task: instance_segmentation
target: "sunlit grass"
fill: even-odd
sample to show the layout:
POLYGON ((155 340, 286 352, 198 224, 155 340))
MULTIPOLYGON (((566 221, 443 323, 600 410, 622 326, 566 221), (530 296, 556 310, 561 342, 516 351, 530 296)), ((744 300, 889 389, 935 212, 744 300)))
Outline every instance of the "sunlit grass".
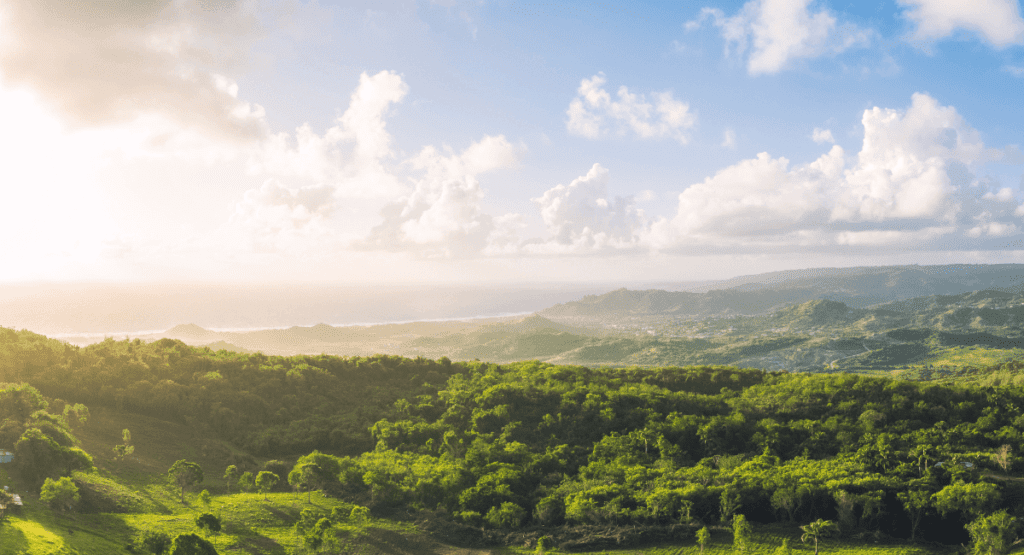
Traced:
POLYGON ((1024 357, 1024 349, 995 349, 978 346, 961 346, 938 349, 929 354, 927 358, 917 362, 912 366, 919 367, 927 365, 956 367, 973 366, 977 367, 994 365, 1024 357))

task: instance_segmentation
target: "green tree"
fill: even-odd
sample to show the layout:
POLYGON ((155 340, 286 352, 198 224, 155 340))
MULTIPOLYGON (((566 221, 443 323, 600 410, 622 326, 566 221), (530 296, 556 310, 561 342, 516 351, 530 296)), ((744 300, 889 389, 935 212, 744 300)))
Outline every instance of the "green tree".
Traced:
POLYGON ((211 495, 207 489, 203 489, 198 496, 198 499, 208 510, 212 502, 211 495))
POLYGON ((793 551, 789 543, 789 539, 784 537, 782 544, 774 551, 773 555, 792 555, 793 551))
POLYGON ((46 478, 42 487, 40 495, 40 500, 48 505, 53 509, 63 513, 69 511, 80 499, 79 489, 69 477, 63 477, 55 481, 49 478, 46 478))
POLYGON ((699 546, 699 553, 703 553, 704 550, 707 544, 710 539, 710 532, 706 526, 698 530, 696 534, 696 540, 699 546))
POLYGON ((204 513, 196 517, 194 522, 197 527, 210 533, 217 533, 221 531, 221 522, 219 518, 212 514, 208 513, 204 513))
POLYGON ((987 483, 976 483, 956 482, 947 486, 932 496, 933 506, 944 516, 958 511, 964 519, 968 521, 976 519, 989 510, 999 501, 1000 494, 998 485, 987 483))
POLYGON ((226 485, 227 493, 230 494, 230 489, 232 484, 237 482, 240 475, 238 469, 235 465, 229 465, 226 469, 223 477, 226 481, 226 485))
POLYGON ((169 555, 217 555, 217 551, 211 543, 205 539, 195 534, 181 534, 174 538, 171 544, 169 555))
POLYGON ((341 458, 315 451, 298 459, 288 477, 288 484, 296 488, 307 491, 307 500, 309 503, 311 491, 322 490, 332 483, 339 484, 339 475, 342 471, 341 458))
POLYGON ((306 533, 304 539, 307 546, 315 551, 322 549, 329 552, 332 551, 337 544, 337 532, 329 518, 320 518, 306 533))
POLYGON ((26 428, 14 447, 14 466, 27 481, 35 485, 40 485, 46 477, 58 477, 62 475, 68 475, 75 470, 88 470, 93 468, 92 458, 86 453, 78 448, 62 445, 36 427, 26 428))
POLYGON ((83 404, 77 403, 73 405, 69 404, 65 404, 63 410, 63 417, 69 428, 73 428, 74 424, 84 425, 89 418, 90 414, 88 408, 83 404))
POLYGON ((980 517, 969 524, 967 528, 972 540, 972 555, 1002 555, 1007 554, 1017 537, 1017 524, 1016 519, 1009 515, 1004 509, 991 515, 980 517))
POLYGON ((199 484, 204 480, 204 475, 200 465, 183 459, 177 461, 171 466, 167 472, 170 481, 179 487, 181 492, 181 502, 184 503, 184 493, 186 488, 199 484))
POLYGON ((773 509, 785 511, 789 521, 794 522, 795 520, 794 513, 799 506, 801 501, 801 490, 793 486, 786 486, 778 488, 773 494, 770 501, 773 509))
POLYGON ((255 478, 251 471, 244 471, 240 476, 238 480, 240 491, 248 493, 251 492, 255 489, 255 478))
POLYGON ((734 513, 742 506, 740 502, 740 494, 730 487, 723 490, 720 497, 720 510, 722 522, 727 523, 731 520, 734 513))
POLYGON ((498 507, 491 507, 484 519, 495 528, 519 528, 527 515, 526 510, 514 503, 510 502, 504 502, 498 507))
POLYGON ((897 496, 909 516, 911 525, 911 542, 915 541, 916 537, 916 532, 923 517, 932 505, 932 496, 927 490, 912 489, 907 491, 898 493, 897 496))
POLYGON ((733 518, 732 527, 734 536, 733 545, 735 550, 742 551, 746 551, 748 547, 751 533, 752 533, 752 526, 743 514, 738 514, 733 518))
POLYGON ((262 471, 255 477, 255 485, 259 493, 264 494, 264 500, 267 500, 267 494, 277 483, 280 479, 278 475, 270 471, 262 471))
POLYGON ((811 539, 814 544, 815 555, 819 553, 819 543, 820 539, 828 536, 837 527, 833 521, 819 519, 799 528, 805 533, 801 537, 801 542, 806 542, 811 539))
POLYGON ((300 491, 305 490, 307 493, 307 503, 311 502, 311 492, 316 489, 319 482, 322 471, 315 463, 305 463, 303 464, 296 464, 288 476, 288 483, 293 487, 300 491))
POLYGON ((131 441, 131 434, 129 429, 124 429, 122 433, 123 444, 115 445, 113 449, 115 460, 122 461, 133 453, 135 448, 131 441))
POLYGON ((137 549, 151 553, 155 555, 162 555, 171 546, 171 539, 166 533, 149 530, 145 532, 136 539, 135 543, 137 549))
POLYGON ((349 519, 353 522, 363 524, 369 517, 370 513, 369 508, 364 506, 356 505, 351 510, 349 515, 349 519))

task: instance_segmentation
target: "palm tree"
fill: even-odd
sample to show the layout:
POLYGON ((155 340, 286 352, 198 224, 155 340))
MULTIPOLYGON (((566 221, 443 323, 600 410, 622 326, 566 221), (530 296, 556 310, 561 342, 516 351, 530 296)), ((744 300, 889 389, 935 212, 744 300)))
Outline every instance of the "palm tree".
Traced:
POLYGON ((830 534, 835 527, 835 523, 832 521, 819 519, 799 528, 805 533, 801 536, 801 542, 806 542, 812 538, 814 542, 815 555, 819 554, 818 547, 819 539, 830 534))

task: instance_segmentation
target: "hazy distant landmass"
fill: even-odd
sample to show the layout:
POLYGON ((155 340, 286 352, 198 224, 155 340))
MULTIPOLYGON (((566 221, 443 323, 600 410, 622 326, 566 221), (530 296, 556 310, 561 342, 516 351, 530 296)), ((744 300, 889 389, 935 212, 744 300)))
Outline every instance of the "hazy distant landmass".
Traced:
POLYGON ((743 277, 707 284, 680 291, 622 289, 600 295, 589 295, 580 300, 557 305, 540 312, 544 316, 555 319, 599 320, 641 314, 651 315, 655 314, 694 318, 763 314, 791 304, 820 299, 836 300, 853 307, 865 307, 890 301, 935 295, 951 295, 981 290, 1018 291, 1024 288, 1024 264, 997 265, 892 266, 888 267, 826 268, 775 272, 743 277))
MULTIPOLYGON (((975 266, 953 265, 818 269, 772 273, 723 281, 720 288, 700 287, 703 291, 630 290, 622 288, 548 306, 528 316, 338 326, 325 323, 254 330, 217 330, 191 323, 176 325, 162 332, 129 334, 147 341, 169 338, 216 350, 263 353, 268 355, 323 354, 362 356, 378 354, 500 362, 535 359, 562 364, 605 365, 667 365, 724 364, 790 371, 836 371, 917 370, 930 367, 997 363, 1024 354, 1020 331, 1024 326, 1024 265, 975 266)), ((99 341, 103 337, 69 336, 63 339, 81 344, 99 341)), ((539 292, 536 299, 556 294, 539 292)))
POLYGON ((321 321, 335 326, 348 325, 479 318, 532 313, 557 303, 575 300, 586 294, 602 293, 620 285, 557 284, 493 285, 402 286, 398 285, 364 286, 288 285, 92 284, 53 284, 7 285, 0 289, 0 326, 37 332, 74 341, 74 336, 90 335, 89 341, 100 340, 105 336, 120 337, 162 332, 180 324, 191 323, 206 329, 249 330, 313 325, 321 321))

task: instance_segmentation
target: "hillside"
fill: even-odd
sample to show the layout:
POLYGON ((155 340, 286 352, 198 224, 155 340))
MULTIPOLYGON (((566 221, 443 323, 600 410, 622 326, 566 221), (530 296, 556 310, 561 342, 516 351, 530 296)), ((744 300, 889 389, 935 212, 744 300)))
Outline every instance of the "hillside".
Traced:
POLYGON ((216 350, 284 356, 296 354, 346 354, 364 356, 382 353, 400 356, 505 362, 534 359, 562 364, 663 366, 667 365, 726 364, 792 371, 893 371, 933 365, 952 372, 961 367, 990 365, 1010 360, 1022 353, 1019 341, 1024 324, 1024 294, 991 290, 903 299, 860 308, 836 300, 818 299, 785 305, 762 314, 695 318, 674 313, 668 301, 681 295, 704 302, 731 293, 718 291, 709 294, 621 291, 598 297, 587 297, 580 305, 598 315, 610 305, 622 309, 614 318, 560 318, 551 314, 561 307, 526 317, 458 322, 429 322, 375 326, 317 326, 246 332, 215 332, 192 325, 179 326, 159 335, 216 350), (960 334, 988 334, 999 339, 948 341, 903 341, 888 333, 907 329, 960 334))
MULTIPOLYGON (((25 552, 56 555, 123 554, 145 534, 198 535, 221 553, 357 553, 363 555, 533 553, 542 537, 548 553, 622 551, 660 555, 696 551, 695 533, 706 526, 712 535, 706 553, 731 553, 739 544, 730 530, 739 514, 752 524, 748 552, 775 553, 785 539, 798 548, 799 525, 821 518, 834 522, 836 535, 824 539, 830 554, 951 553, 973 538, 964 524, 1020 509, 1023 437, 1017 406, 1024 404, 1020 388, 924 383, 852 375, 801 375, 713 366, 678 368, 591 368, 527 362, 505 365, 400 359, 375 360, 372 373, 358 379, 373 388, 394 386, 396 376, 418 381, 416 368, 455 368, 441 386, 426 388, 407 387, 393 403, 359 402, 323 376, 304 386, 321 393, 318 410, 372 422, 373 440, 352 451, 338 444, 321 451, 298 450, 273 460, 238 445, 234 431, 215 420, 159 417, 117 395, 88 397, 88 391, 107 386, 108 371, 136 366, 120 385, 124 394, 151 380, 138 364, 172 378, 184 398, 201 397, 214 372, 221 375, 220 397, 248 391, 263 412, 292 411, 303 380, 317 376, 313 363, 340 380, 360 376, 347 359, 243 355, 236 359, 264 364, 256 375, 230 365, 223 355, 165 339, 148 345, 116 341, 134 354, 108 343, 84 354, 106 354, 101 365, 82 365, 82 353, 28 332, 3 332, 4 381, 14 374, 45 385, 54 367, 79 366, 79 388, 66 391, 66 401, 39 398, 28 386, 0 387, 0 397, 34 399, 24 411, 15 403, 0 404, 5 434, 22 418, 92 455, 81 469, 19 465, 0 479, 25 495, 26 510, 0 524, 0 555, 25 552), (45 506, 31 477, 42 471, 50 478, 69 472, 82 497, 69 511, 45 506), (182 493, 166 480, 167 469, 180 458, 199 463, 205 476, 182 493), (238 493, 249 482, 223 478, 227 466, 278 476, 267 493, 238 493), (49 417, 35 409, 44 405, 56 415, 61 407, 90 399, 94 402, 85 423, 49 417), (121 430, 130 428, 134 454, 117 461, 110 447, 123 440, 121 430), (219 533, 200 532, 194 519, 207 511, 224 525, 219 533), (903 503, 910 491, 924 495, 921 507, 903 503), (278 397, 270 389, 281 388, 283 375, 292 393, 278 397), (32 365, 39 355, 49 348, 47 365, 32 365)), ((993 335, 907 330, 891 334, 894 341, 941 343, 996 342, 993 335)), ((838 303, 818 302, 788 310, 787 321, 820 325, 851 312, 838 303)), ((981 372, 988 376, 1022 376, 1020 363, 981 372)), ((25 457, 23 441, 33 433, 26 429, 15 453, 25 457)), ((546 329, 543 320, 531 319, 521 325, 546 329)), ((256 436, 269 431, 254 423, 256 436)))
POLYGON ((824 268, 770 273, 743 277, 707 284, 689 291, 666 291, 656 290, 634 291, 622 289, 601 295, 589 295, 578 301, 559 304, 539 312, 543 316, 558 320, 576 320, 582 323, 607 324, 615 320, 632 316, 669 316, 692 319, 763 314, 792 304, 821 299, 839 301, 853 307, 861 308, 886 302, 937 295, 954 295, 981 290, 1018 291, 1024 286, 1024 265, 948 265, 944 266, 906 266, 847 268, 824 268))

